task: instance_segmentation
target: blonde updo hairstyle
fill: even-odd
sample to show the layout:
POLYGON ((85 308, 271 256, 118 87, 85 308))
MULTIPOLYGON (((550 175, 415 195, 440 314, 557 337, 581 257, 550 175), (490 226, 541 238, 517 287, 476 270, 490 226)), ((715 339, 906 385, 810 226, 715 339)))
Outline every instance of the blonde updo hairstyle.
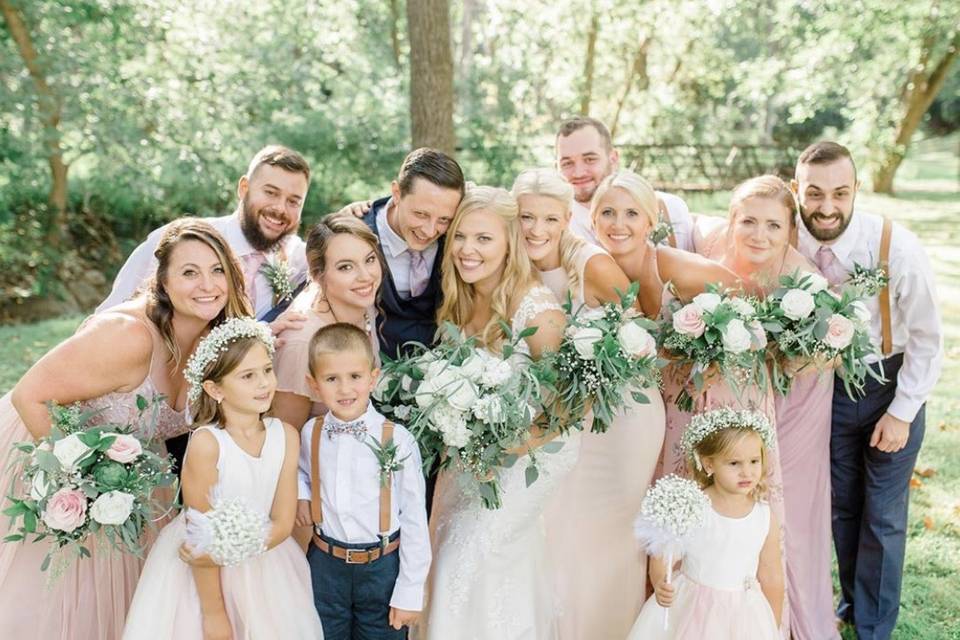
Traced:
POLYGON ((466 192, 448 229, 442 260, 442 283, 443 301, 437 313, 437 325, 449 322, 462 327, 472 317, 477 300, 477 296, 472 284, 466 283, 460 278, 454 263, 453 240, 464 218, 474 212, 486 211, 495 215, 503 221, 506 228, 507 254, 504 260, 503 274, 491 297, 490 305, 491 317, 478 336, 480 345, 497 350, 505 337, 500 321, 510 323, 510 311, 531 288, 539 283, 532 264, 523 247, 519 221, 519 209, 515 198, 506 189, 468 184, 466 192))
POLYGON ((694 454, 700 459, 701 463, 706 459, 723 455, 732 450, 740 441, 752 434, 761 442, 761 473, 759 482, 750 495, 755 499, 762 499, 767 493, 766 481, 768 458, 766 448, 760 435, 756 430, 746 427, 728 427, 713 432, 698 443, 694 448, 694 452, 689 455, 687 460, 689 468, 695 481, 704 489, 714 484, 714 478, 698 466, 694 454))
POLYGON ((776 175, 767 174, 749 179, 738 185, 733 191, 728 211, 729 221, 731 226, 740 210, 741 205, 748 199, 757 198, 771 199, 782 205, 789 213, 788 228, 793 228, 796 223, 797 202, 795 197, 788 184, 776 175))
MULTIPOLYGON (((204 370, 203 381, 212 381, 218 384, 229 374, 236 369, 254 346, 258 344, 266 348, 262 341, 253 336, 239 338, 230 342, 228 346, 207 364, 204 370)), ((203 389, 200 395, 191 405, 193 424, 197 426, 212 425, 223 427, 223 413, 220 405, 203 389)))
MULTIPOLYGON (((574 188, 563 179, 561 175, 554 170, 545 168, 537 168, 522 171, 514 182, 511 193, 518 202, 521 196, 528 195, 548 197, 555 200, 563 205, 568 215, 574 195, 574 188)), ((562 231, 559 243, 560 263, 569 278, 569 286, 572 291, 578 290, 580 282, 576 259, 578 251, 586 245, 585 241, 573 234, 568 227, 562 231)))
POLYGON ((595 191, 591 204, 590 216, 592 224, 596 229, 596 220, 599 213, 598 204, 610 189, 615 188, 623 189, 636 201, 638 209, 648 218, 650 231, 659 223, 659 201, 653 188, 644 178, 629 170, 620 170, 613 173, 602 181, 595 191))

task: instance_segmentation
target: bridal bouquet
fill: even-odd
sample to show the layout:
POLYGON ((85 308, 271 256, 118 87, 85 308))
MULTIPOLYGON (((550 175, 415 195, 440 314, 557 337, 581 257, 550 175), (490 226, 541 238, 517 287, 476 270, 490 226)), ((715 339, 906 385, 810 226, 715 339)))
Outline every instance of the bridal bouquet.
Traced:
POLYGON ((881 379, 865 362, 863 358, 876 353, 869 336, 870 314, 862 301, 862 291, 854 287, 847 288, 840 297, 831 292, 825 279, 815 273, 795 274, 780 278, 780 286, 763 303, 761 313, 763 327, 771 334, 778 357, 773 358, 772 373, 774 387, 781 393, 787 393, 793 378, 807 366, 825 367, 835 366, 848 394, 853 399, 854 390, 861 392, 867 375, 881 379))
MULTIPOLYGON (((764 350, 767 344, 767 336, 758 316, 757 303, 753 299, 733 296, 709 284, 706 291, 694 297, 691 303, 684 305, 676 301, 671 305, 672 322, 661 327, 660 343, 668 359, 691 369, 686 383, 692 383, 697 393, 703 390, 707 373, 713 370, 723 375, 733 389, 739 389, 743 384, 765 381, 764 350)), ((676 400, 676 405, 684 411, 693 411, 693 399, 685 383, 676 400)))
MULTIPOLYGON (((156 512, 167 509, 171 505, 159 505, 153 495, 156 488, 174 486, 177 478, 171 471, 172 459, 155 454, 135 433, 152 433, 157 411, 145 418, 151 403, 141 396, 137 396, 139 415, 135 424, 102 424, 90 427, 89 421, 102 411, 82 411, 78 405, 66 407, 50 403, 52 431, 37 443, 26 442, 15 445, 20 455, 12 462, 23 466, 22 480, 23 494, 7 496, 11 504, 2 512, 20 525, 4 541, 19 542, 33 535, 33 542, 50 538, 54 545, 41 564, 41 571, 48 568, 55 553, 74 550, 81 558, 91 556, 87 546, 91 535, 101 533, 115 549, 142 556, 141 536, 156 512), (150 423, 139 429, 142 422, 150 423)), ((158 397, 153 400, 154 408, 163 398, 158 397)), ((63 569, 70 558, 57 565, 63 569)))
MULTIPOLYGON (((418 440, 423 453, 424 469, 430 469, 439 457, 441 469, 453 464, 470 475, 484 506, 492 509, 500 507, 499 470, 516 462, 517 456, 508 452, 528 439, 530 426, 541 410, 541 386, 545 372, 532 366, 530 357, 516 349, 518 342, 533 333, 533 327, 512 337, 505 326, 508 339, 499 355, 478 347, 473 338, 465 339, 454 325, 448 324, 443 327, 443 340, 431 351, 422 346, 411 355, 397 360, 386 360, 379 383, 373 394, 383 414, 406 425, 418 440)), ((536 456, 531 452, 525 478, 529 486, 538 476, 536 456)), ((551 442, 536 450, 550 453, 559 449, 560 443, 551 442)))
POLYGON ((640 316, 633 306, 640 286, 634 282, 618 303, 609 303, 594 309, 583 307, 573 312, 570 297, 563 306, 569 321, 559 350, 541 359, 537 366, 554 368, 556 372, 556 403, 549 412, 552 426, 560 429, 579 428, 587 411, 593 409, 592 432, 603 433, 609 428, 617 411, 623 407, 627 393, 638 403, 650 402, 642 391, 649 387, 658 388, 660 381, 655 334, 657 323, 640 316))

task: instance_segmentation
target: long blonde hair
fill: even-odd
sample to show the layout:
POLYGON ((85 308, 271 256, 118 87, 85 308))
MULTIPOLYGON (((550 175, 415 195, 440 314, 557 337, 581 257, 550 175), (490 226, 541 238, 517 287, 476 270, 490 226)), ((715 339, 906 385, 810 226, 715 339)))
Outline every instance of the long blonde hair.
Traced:
POLYGON ((469 185, 448 230, 442 260, 442 282, 443 302, 437 312, 437 325, 448 321, 460 327, 464 326, 473 315, 477 301, 473 285, 463 282, 455 268, 453 253, 454 238, 465 216, 478 211, 486 211, 494 214, 503 220, 506 228, 507 248, 502 278, 493 292, 490 303, 491 317, 479 334, 480 345, 490 348, 498 348, 505 336, 500 321, 510 323, 509 311, 517 305, 513 304, 539 282, 532 264, 523 247, 519 222, 519 212, 516 199, 504 189, 487 186, 469 185))
MULTIPOLYGON (((549 197, 561 203, 568 215, 574 195, 573 187, 563 179, 561 175, 553 169, 540 168, 526 170, 520 173, 514 182, 511 192, 518 202, 520 197, 524 195, 531 195, 549 197)), ((568 227, 562 231, 559 242, 560 263, 568 277, 570 291, 578 291, 580 283, 580 277, 576 258, 579 251, 585 246, 586 242, 571 232, 568 227)))
POLYGON ((659 205, 656 193, 653 188, 644 178, 629 170, 622 169, 615 172, 605 178, 597 188, 592 199, 590 211, 590 218, 594 226, 598 212, 598 203, 610 189, 615 187, 623 189, 637 201, 638 207, 648 218, 651 231, 659 221, 659 205))

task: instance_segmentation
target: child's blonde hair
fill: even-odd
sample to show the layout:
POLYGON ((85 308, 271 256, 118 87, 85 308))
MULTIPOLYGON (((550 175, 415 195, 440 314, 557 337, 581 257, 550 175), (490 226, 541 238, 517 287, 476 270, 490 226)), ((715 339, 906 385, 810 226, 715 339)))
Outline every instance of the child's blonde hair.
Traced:
POLYGON ((757 485, 751 492, 751 496, 757 499, 765 497, 767 490, 766 482, 767 466, 767 451, 760 433, 749 426, 740 427, 732 426, 714 431, 697 443, 688 457, 688 465, 693 475, 694 480, 704 489, 714 484, 713 474, 707 474, 702 464, 703 460, 707 458, 713 458, 726 454, 745 438, 753 435, 759 440, 761 448, 761 475, 757 485))
POLYGON ((331 324, 321 328, 312 336, 308 348, 309 357, 308 368, 311 376, 316 378, 317 373, 316 369, 318 358, 323 355, 347 352, 362 352, 368 360, 372 369, 376 367, 376 360, 369 336, 361 329, 352 324, 341 322, 331 324))

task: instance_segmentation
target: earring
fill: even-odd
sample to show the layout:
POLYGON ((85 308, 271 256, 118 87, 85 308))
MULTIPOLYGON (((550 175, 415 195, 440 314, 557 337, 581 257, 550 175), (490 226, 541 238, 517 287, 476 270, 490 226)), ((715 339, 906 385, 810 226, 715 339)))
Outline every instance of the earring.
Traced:
POLYGON ((223 399, 222 397, 214 399, 219 406, 222 403, 223 399))

